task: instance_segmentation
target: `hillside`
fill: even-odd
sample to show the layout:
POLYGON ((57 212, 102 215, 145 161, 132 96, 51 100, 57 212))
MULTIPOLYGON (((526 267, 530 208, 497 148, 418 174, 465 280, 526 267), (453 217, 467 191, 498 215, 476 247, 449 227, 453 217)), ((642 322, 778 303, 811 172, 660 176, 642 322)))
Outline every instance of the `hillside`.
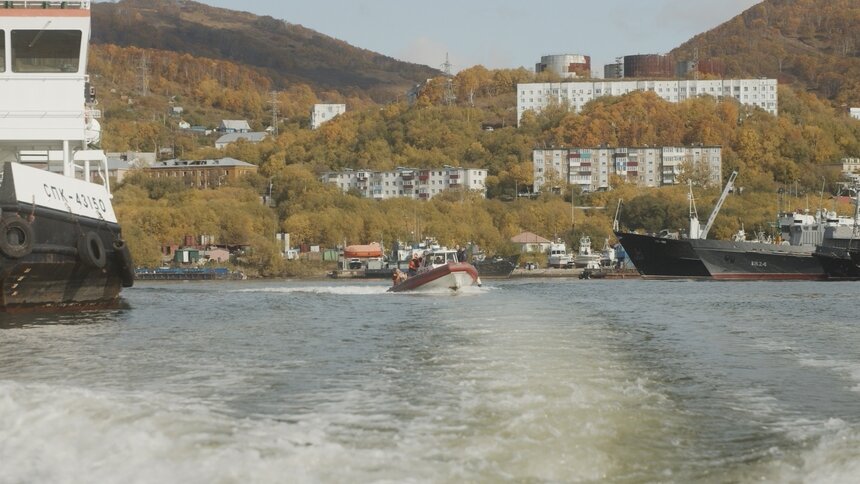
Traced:
POLYGON ((765 0, 729 21, 707 32, 698 35, 671 52, 676 59, 693 59, 696 48, 701 63, 720 67, 724 76, 772 77, 801 89, 811 91, 829 100, 837 107, 860 105, 860 3, 855 0, 765 0))
POLYGON ((292 83, 308 84, 322 90, 334 90, 346 95, 366 95, 378 101, 386 101, 401 95, 416 83, 438 75, 439 71, 425 66, 404 62, 356 47, 306 28, 266 16, 262 17, 248 13, 212 7, 188 0, 123 0, 116 3, 95 3, 92 9, 93 27, 92 42, 96 44, 113 44, 118 46, 171 51, 196 57, 227 61, 255 68, 262 74, 276 81, 275 88, 283 88, 292 83))

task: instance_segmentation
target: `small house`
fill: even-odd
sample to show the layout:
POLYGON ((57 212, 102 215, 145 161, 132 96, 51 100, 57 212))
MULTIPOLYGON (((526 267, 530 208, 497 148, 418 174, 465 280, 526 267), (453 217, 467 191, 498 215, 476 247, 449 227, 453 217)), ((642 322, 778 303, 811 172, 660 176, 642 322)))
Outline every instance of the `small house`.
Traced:
POLYGON ((245 120, 222 120, 219 126, 218 131, 224 133, 247 133, 251 131, 249 123, 245 120))
POLYGON ((538 252, 547 252, 551 246, 551 241, 535 234, 530 232, 524 232, 515 236, 510 239, 512 243, 520 247, 521 252, 527 252, 531 253, 538 252))

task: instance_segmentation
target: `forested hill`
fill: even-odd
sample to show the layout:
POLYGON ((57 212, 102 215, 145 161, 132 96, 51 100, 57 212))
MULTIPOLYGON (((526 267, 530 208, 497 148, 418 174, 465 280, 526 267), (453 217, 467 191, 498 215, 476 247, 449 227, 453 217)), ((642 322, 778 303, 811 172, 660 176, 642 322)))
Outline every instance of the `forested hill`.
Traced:
POLYGON ((700 63, 721 66, 726 77, 745 76, 778 78, 781 83, 793 84, 799 88, 814 92, 839 107, 845 105, 860 106, 860 0, 765 0, 725 23, 686 42, 672 52, 677 59, 692 59, 697 48, 700 63))
POLYGON ((94 3, 92 10, 93 26, 92 41, 97 44, 114 44, 120 46, 171 51, 196 57, 226 60, 260 70, 262 74, 278 82, 307 84, 323 90, 335 90, 347 95, 366 95, 378 101, 385 101, 402 94, 413 85, 440 74, 438 70, 425 66, 404 62, 356 47, 306 28, 269 17, 213 7, 188 0, 123 0, 116 3, 94 3))

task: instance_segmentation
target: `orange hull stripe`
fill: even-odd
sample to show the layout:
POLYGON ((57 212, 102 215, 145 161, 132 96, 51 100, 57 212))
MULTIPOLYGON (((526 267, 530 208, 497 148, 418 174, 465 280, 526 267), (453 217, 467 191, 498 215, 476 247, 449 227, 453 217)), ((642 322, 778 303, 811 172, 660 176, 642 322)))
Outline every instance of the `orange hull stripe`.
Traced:
POLYGON ((12 9, 0 8, 0 17, 90 17, 90 10, 86 9, 59 9, 55 8, 47 9, 12 9))

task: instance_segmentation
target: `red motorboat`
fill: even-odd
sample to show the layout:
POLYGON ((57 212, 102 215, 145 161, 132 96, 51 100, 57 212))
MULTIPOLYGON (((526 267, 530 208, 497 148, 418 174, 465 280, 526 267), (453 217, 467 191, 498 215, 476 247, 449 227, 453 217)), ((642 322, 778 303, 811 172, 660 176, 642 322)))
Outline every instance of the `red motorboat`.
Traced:
POLYGON ((423 291, 458 290, 465 287, 474 286, 480 286, 481 282, 475 267, 469 263, 458 261, 456 252, 452 250, 438 249, 425 254, 422 265, 415 274, 389 288, 389 292, 397 292, 421 290, 423 291))

